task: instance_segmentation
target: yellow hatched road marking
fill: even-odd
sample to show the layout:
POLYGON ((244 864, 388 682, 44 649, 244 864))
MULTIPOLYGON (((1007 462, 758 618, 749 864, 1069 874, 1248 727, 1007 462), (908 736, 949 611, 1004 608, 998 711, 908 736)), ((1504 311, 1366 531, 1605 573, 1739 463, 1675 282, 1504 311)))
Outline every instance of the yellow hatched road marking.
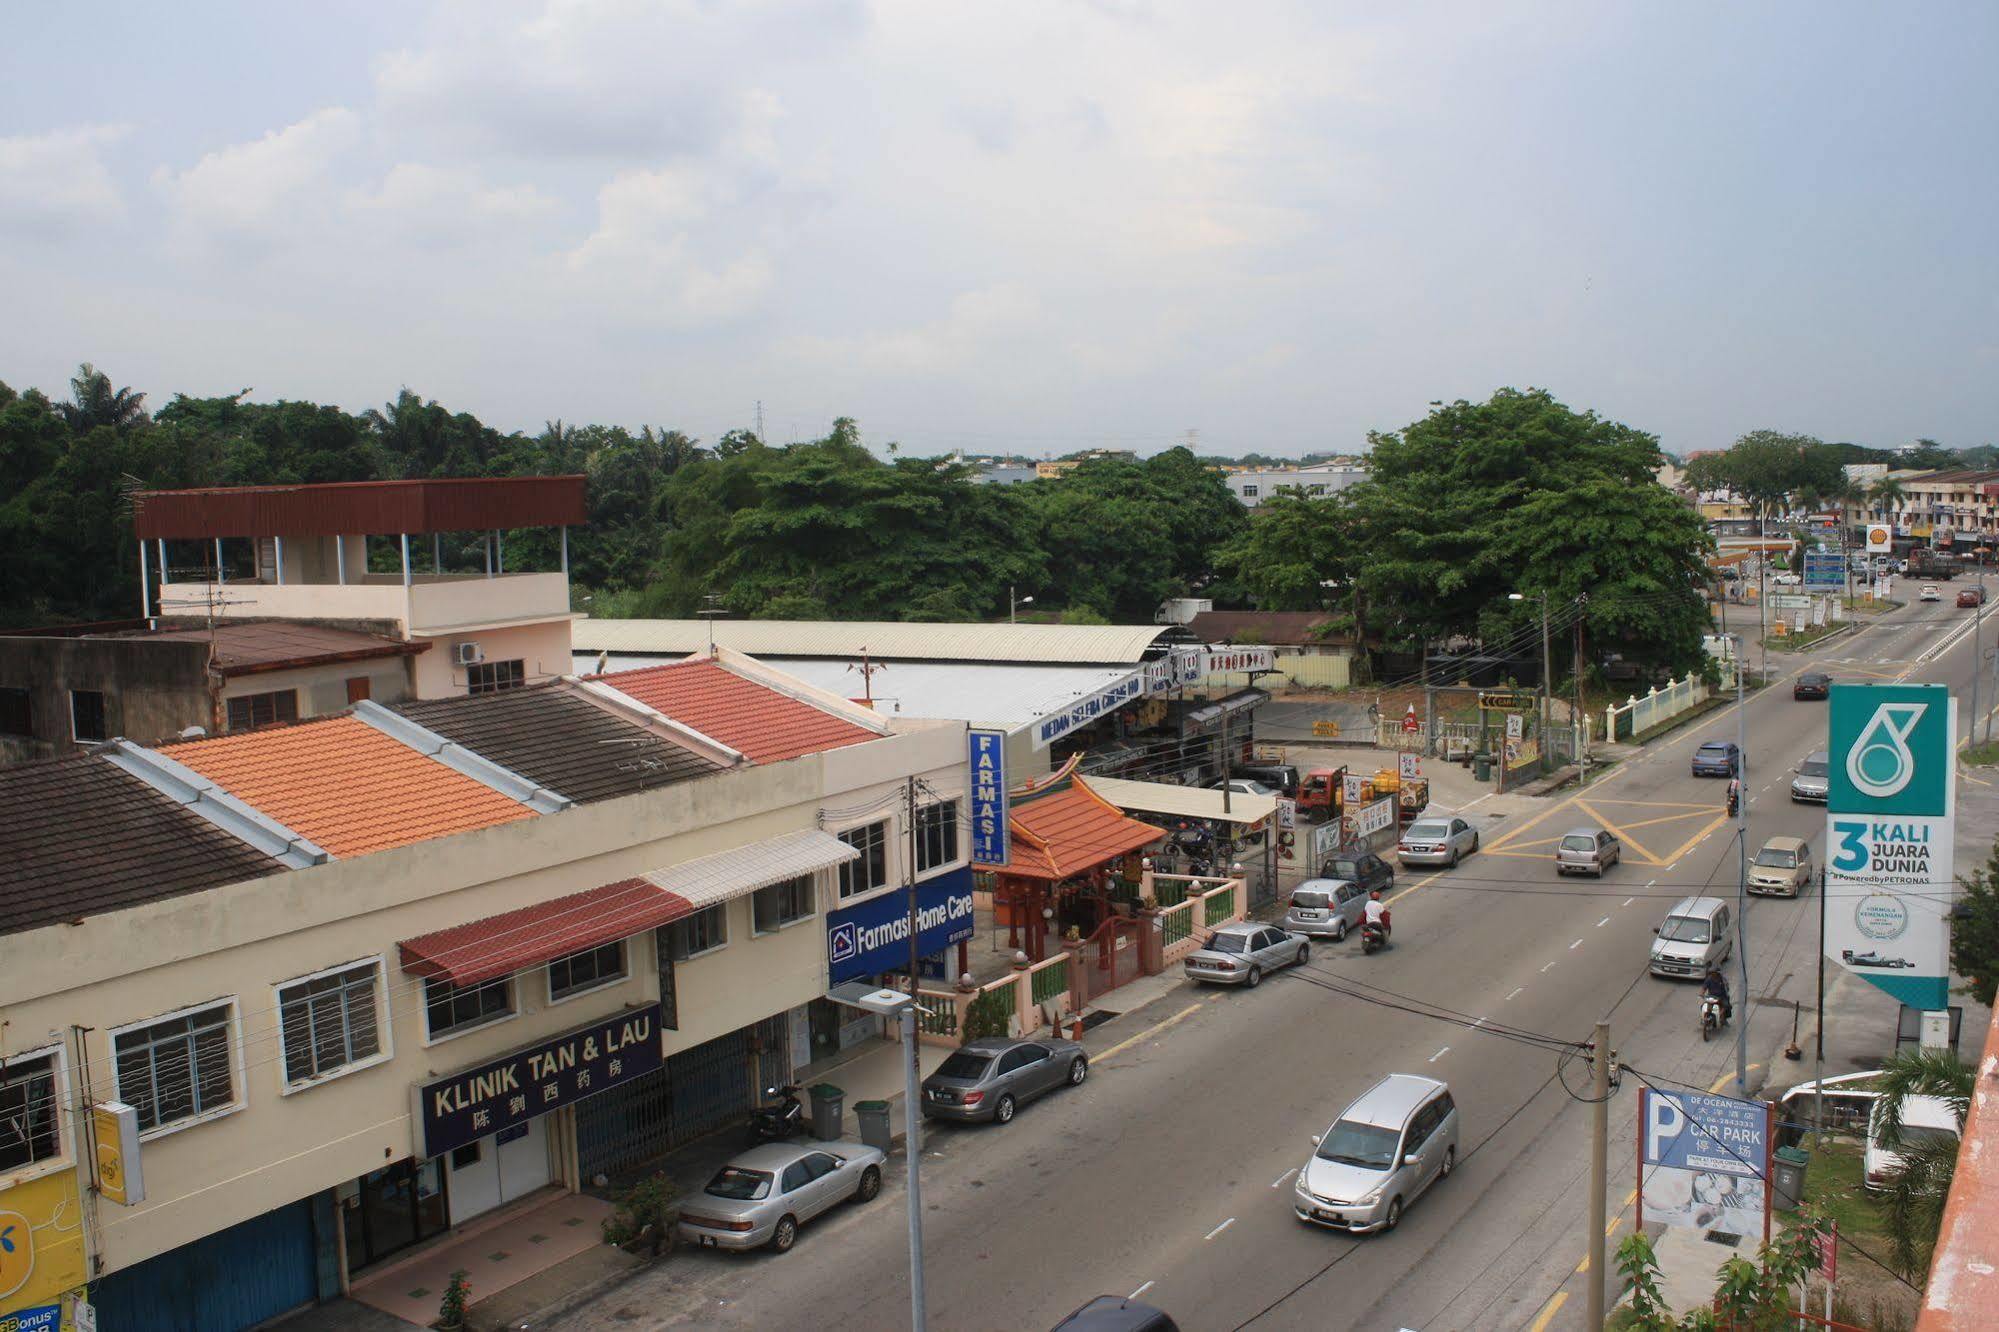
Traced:
POLYGON ((1547 1327, 1561 1307, 1566 1303, 1568 1296, 1567 1291, 1558 1291, 1543 1308, 1541 1312, 1530 1326, 1529 1332, 1544 1332, 1547 1327))

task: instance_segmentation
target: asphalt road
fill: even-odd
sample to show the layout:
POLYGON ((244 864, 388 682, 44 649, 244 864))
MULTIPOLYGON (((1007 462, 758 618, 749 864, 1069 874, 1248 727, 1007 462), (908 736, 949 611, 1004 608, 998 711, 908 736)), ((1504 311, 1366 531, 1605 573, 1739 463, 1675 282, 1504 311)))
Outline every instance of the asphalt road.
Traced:
MULTIPOLYGON (((1364 959, 1355 944, 1316 948, 1310 966, 1251 991, 1181 990, 1092 1034, 1090 1082, 1027 1107, 1008 1128, 933 1129, 923 1158, 929 1322, 937 1329, 1044 1329, 1095 1294, 1140 1292, 1189 1329, 1576 1328, 1582 1323, 1588 1108, 1565 1092, 1552 1053, 1493 1034, 1492 1024, 1579 1040, 1606 1014, 1625 1064, 1680 1083, 1731 1090, 1733 1043, 1700 1041, 1694 986, 1649 978, 1644 967, 1652 929, 1679 896, 1711 889, 1734 895, 1737 851, 1720 781, 1691 778, 1687 758, 1700 740, 1736 734, 1731 704, 1576 792, 1541 800, 1486 796, 1467 812, 1482 825, 1483 850, 1452 872, 1403 874, 1393 949, 1364 959), (1360 1240, 1301 1226, 1291 1212, 1291 1176, 1334 1113, 1377 1078, 1394 1070, 1447 1079, 1463 1114, 1463 1154, 1458 1171, 1411 1207, 1396 1233, 1360 1240), (1604 880, 1557 880, 1549 867, 1554 839, 1571 827, 1596 821, 1622 830, 1628 855, 1604 880), (1405 997, 1465 1015, 1455 1022, 1396 1008, 1405 997), (1377 1003, 1326 987, 1362 987, 1377 1003)), ((821 1218, 785 1257, 685 1253, 572 1317, 570 1327, 894 1328, 908 1325, 907 1260, 901 1180, 892 1176, 878 1201, 821 1218)), ((1969 680, 1968 610, 1915 604, 1807 655, 1771 659, 1779 682, 1747 702, 1751 852, 1772 834, 1804 835, 1819 853, 1823 810, 1788 801, 1790 768, 1825 741, 1825 704, 1792 701, 1787 676, 1814 668, 1851 680, 1969 680)), ((1817 910, 1809 897, 1753 900, 1747 914, 1752 994, 1750 1060, 1780 1045, 1813 984, 1817 910)), ((1633 1077, 1613 1102, 1610 1213, 1628 1226, 1636 1111, 1633 1077)), ((1571 1063, 1567 1084, 1583 1092, 1587 1068, 1571 1063)))

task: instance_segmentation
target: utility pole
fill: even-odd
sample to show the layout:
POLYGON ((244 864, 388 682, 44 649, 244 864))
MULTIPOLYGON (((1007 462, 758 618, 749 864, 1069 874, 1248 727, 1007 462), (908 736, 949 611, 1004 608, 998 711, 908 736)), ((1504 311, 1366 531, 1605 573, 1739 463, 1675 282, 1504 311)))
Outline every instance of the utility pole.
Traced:
POLYGON ((1739 783, 1736 816, 1736 836, 1738 852, 1738 892, 1736 917, 1737 951, 1741 979, 1740 1002, 1737 1025, 1736 1078, 1736 1095, 1747 1097, 1747 1073, 1746 1044, 1751 1002, 1746 927, 1746 897, 1747 871, 1746 826, 1749 789, 1746 752, 1746 714, 1742 668, 1739 660, 1737 670, 1737 717, 1738 731, 1735 780, 1739 783))
POLYGON ((918 1004, 919 921, 916 873, 917 827, 916 780, 913 775, 906 778, 905 799, 909 830, 905 875, 908 888, 909 972, 908 1018, 902 1032, 907 1049, 905 1085, 905 1135, 909 1241, 911 1264, 911 1332, 923 1332, 927 1324, 923 1261, 920 1183, 921 1131, 917 1102, 920 1092, 920 1008, 918 1004))
POLYGON ((1588 598, 1586 593, 1577 598, 1577 613, 1573 666, 1574 716, 1575 738, 1579 773, 1578 786, 1585 786, 1587 782, 1587 718, 1583 710, 1583 629, 1588 598))
POLYGON ((1542 770, 1545 775, 1551 767, 1551 756, 1549 752, 1549 731, 1551 707, 1552 667, 1548 591, 1544 588, 1541 593, 1542 615, 1543 681, 1542 679, 1538 739, 1541 746, 1542 770))
POLYGON ((1817 952, 1817 1018, 1815 1038, 1814 1069, 1815 1091, 1814 1118, 1815 1150, 1822 1149, 1824 1129, 1824 1007, 1825 985, 1825 931, 1827 915, 1826 872, 1822 867, 1818 876, 1819 902, 1819 944, 1817 952))
MULTIPOLYGON (((1983 588, 1981 583, 1978 599, 1974 606, 1974 626, 1971 638, 1973 646, 1970 695, 1971 721, 1967 733, 1967 742, 1975 739, 1979 714, 1979 680, 1981 659, 1981 623, 1983 599, 1983 588)), ((1953 744, 1956 738, 1952 736, 1953 744)))
POLYGON ((1424 736, 1423 752, 1426 756, 1434 754, 1436 737, 1435 724, 1435 695, 1430 683, 1430 656, 1428 639, 1426 635, 1418 641, 1421 660, 1420 670, 1425 699, 1424 736))
POLYGON ((1595 1026, 1592 1054, 1593 1082, 1592 1131, 1588 1209, 1590 1246, 1586 1287, 1587 1328, 1602 1329, 1606 1316, 1607 1212, 1610 1067, 1609 1021, 1601 1019, 1595 1026))

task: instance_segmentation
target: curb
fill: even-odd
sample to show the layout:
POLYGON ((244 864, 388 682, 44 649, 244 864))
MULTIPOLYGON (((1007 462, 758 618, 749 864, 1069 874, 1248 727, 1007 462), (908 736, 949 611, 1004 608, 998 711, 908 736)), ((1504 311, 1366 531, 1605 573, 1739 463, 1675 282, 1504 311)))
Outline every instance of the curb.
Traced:
POLYGON ((633 1282, 662 1265, 662 1260, 654 1260, 592 1281, 570 1291, 551 1303, 520 1319, 505 1325, 511 1329, 558 1326, 560 1320, 583 1306, 633 1282))

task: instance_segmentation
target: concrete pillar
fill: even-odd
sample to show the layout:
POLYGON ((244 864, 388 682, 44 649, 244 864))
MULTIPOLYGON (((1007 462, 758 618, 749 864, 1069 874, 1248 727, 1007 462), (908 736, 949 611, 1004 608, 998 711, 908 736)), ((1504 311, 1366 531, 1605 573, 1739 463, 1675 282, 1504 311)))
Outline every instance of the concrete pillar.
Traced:
POLYGON ((221 584, 226 583, 226 575, 224 567, 222 539, 217 536, 214 540, 215 565, 216 571, 216 583, 221 584))
POLYGON ((567 527, 564 525, 559 528, 561 561, 561 572, 566 576, 569 571, 569 556, 567 538, 567 527))
POLYGON ((402 533, 400 537, 401 565, 403 584, 406 589, 412 584, 412 577, 408 533, 402 533))
POLYGON ((344 586, 347 582, 345 566, 344 545, 344 536, 336 533, 336 560, 337 580, 338 584, 344 586))
POLYGON ((433 532, 433 574, 441 574, 441 534, 433 532))
POLYGON ((138 541, 142 600, 142 618, 152 620, 152 613, 147 550, 145 540, 138 541))
POLYGON ((285 585, 284 552, 283 540, 281 536, 273 537, 274 545, 274 561, 277 585, 281 586, 285 585))

